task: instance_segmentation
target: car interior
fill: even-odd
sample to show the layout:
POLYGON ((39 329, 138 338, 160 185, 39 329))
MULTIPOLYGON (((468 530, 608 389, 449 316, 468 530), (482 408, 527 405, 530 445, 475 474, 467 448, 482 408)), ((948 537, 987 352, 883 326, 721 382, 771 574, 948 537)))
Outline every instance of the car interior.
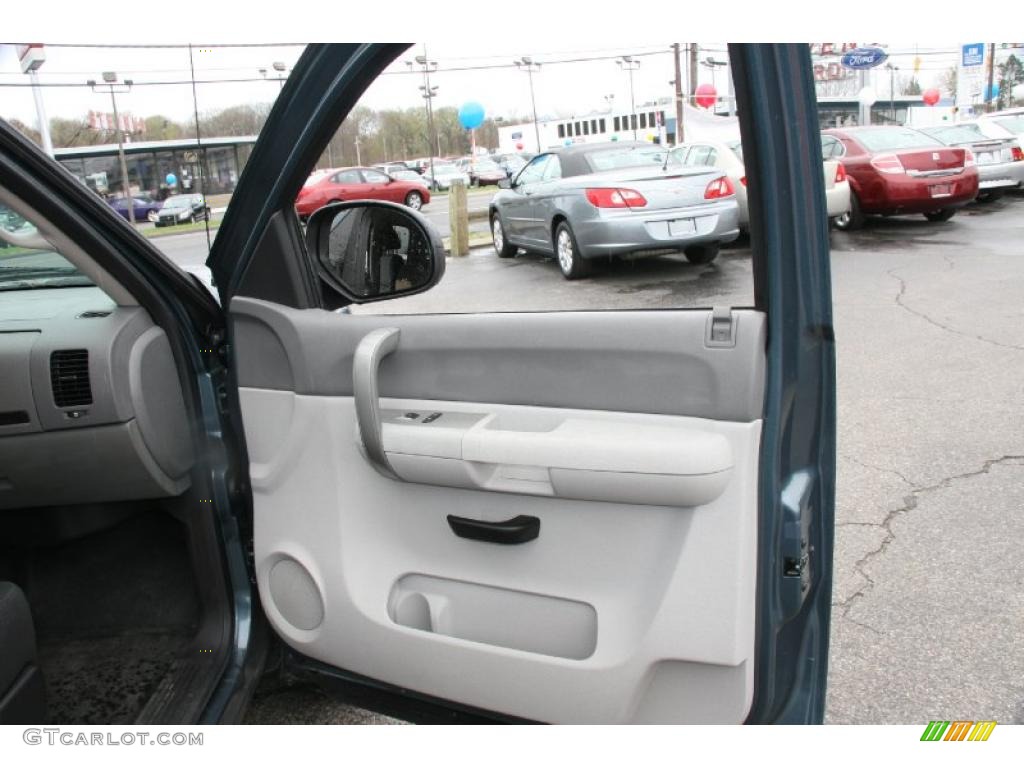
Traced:
POLYGON ((165 333, 132 296, 77 246, 24 203, 0 187, 0 207, 21 226, 0 234, 21 249, 0 263, 5 271, 21 269, 22 280, 4 274, 0 295, 0 648, 0 723, 49 722, 83 724, 157 722, 178 717, 197 691, 182 680, 210 678, 206 653, 220 630, 209 555, 196 556, 205 545, 203 502, 192 489, 197 451, 177 366, 165 333))

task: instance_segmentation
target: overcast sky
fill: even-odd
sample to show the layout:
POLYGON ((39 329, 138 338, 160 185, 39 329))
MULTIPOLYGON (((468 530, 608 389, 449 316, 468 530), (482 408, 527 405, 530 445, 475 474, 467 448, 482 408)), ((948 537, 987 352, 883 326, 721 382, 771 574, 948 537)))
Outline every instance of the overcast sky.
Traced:
MULTIPOLYGON (((511 65, 513 60, 527 54, 543 64, 533 77, 538 113, 582 114, 606 109, 605 95, 613 94, 617 108, 627 108, 630 97, 629 76, 613 60, 620 54, 633 54, 642 61, 633 77, 637 103, 672 96, 673 62, 669 43, 652 40, 625 41, 613 48, 546 44, 535 50, 515 48, 511 39, 485 37, 479 42, 427 43, 427 55, 439 64, 431 82, 439 87, 436 106, 458 106, 471 99, 482 103, 489 117, 531 114, 528 76, 511 65), (598 59, 569 63, 570 59, 598 59)), ((181 121, 191 118, 193 106, 191 85, 144 85, 156 81, 189 81, 189 50, 180 48, 90 48, 49 46, 39 79, 44 83, 79 84, 108 70, 137 82, 130 93, 117 96, 119 109, 142 117, 160 113, 181 121)), ((242 103, 270 102, 280 90, 272 64, 281 61, 290 69, 301 54, 302 46, 193 49, 196 80, 253 80, 198 85, 197 94, 200 113, 242 103), (266 69, 269 80, 263 81, 259 69, 266 69)), ((380 76, 361 102, 376 109, 423 105, 418 88, 423 75, 412 73, 403 61, 423 52, 422 42, 380 76)), ((919 56, 918 78, 924 88, 938 84, 939 75, 955 63, 957 44, 892 43, 887 46, 902 73, 910 74, 919 56)), ((21 73, 13 45, 0 45, 0 115, 36 125, 36 112, 30 88, 3 86, 29 82, 21 73)), ((110 97, 85 87, 47 87, 42 91, 49 117, 79 118, 90 110, 109 111, 110 97)), ((704 43, 700 58, 727 59, 724 43, 704 43)), ((888 95, 888 72, 874 69, 878 95, 888 95)), ((712 82, 712 70, 701 65, 697 82, 712 82)), ((715 77, 720 94, 726 93, 725 73, 719 69, 715 77)))

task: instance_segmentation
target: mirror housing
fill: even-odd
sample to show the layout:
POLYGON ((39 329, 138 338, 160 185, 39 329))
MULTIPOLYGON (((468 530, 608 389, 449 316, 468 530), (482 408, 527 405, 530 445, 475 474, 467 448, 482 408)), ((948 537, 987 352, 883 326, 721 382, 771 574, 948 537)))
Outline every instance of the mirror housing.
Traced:
POLYGON ((307 250, 315 261, 320 279, 350 303, 360 304, 422 293, 437 284, 445 272, 445 249, 437 229, 421 214, 404 206, 384 201, 362 200, 332 204, 319 209, 310 216, 306 231, 307 250))
POLYGON ((508 178, 499 180, 497 186, 501 189, 511 189, 513 185, 511 180, 508 178))

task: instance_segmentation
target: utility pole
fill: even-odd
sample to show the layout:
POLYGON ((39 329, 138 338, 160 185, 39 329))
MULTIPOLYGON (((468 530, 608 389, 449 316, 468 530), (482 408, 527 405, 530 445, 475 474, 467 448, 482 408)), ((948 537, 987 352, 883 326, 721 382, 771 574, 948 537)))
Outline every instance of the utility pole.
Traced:
POLYGON ((539 130, 538 117, 536 108, 534 87, 532 77, 533 71, 539 71, 541 64, 534 61, 530 56, 524 56, 520 59, 514 61, 515 66, 522 71, 526 71, 528 75, 533 116, 533 120, 535 131, 535 136, 538 155, 542 150, 539 130))
POLYGON ((360 139, 358 133, 354 140, 354 144, 356 153, 357 167, 362 165, 361 159, 360 146, 360 139))
POLYGON ((675 78, 674 82, 676 122, 675 143, 677 146, 684 141, 684 122, 683 99, 683 90, 681 69, 681 47, 679 43, 675 43, 672 45, 674 57, 674 68, 675 78))
POLYGON ((123 143, 123 134, 120 123, 116 100, 116 93, 126 93, 130 91, 133 84, 133 80, 127 79, 122 83, 118 83, 116 72, 104 72, 102 76, 104 81, 104 85, 99 85, 94 79, 86 82, 95 92, 100 92, 105 89, 109 89, 112 104, 114 125, 117 138, 119 158, 122 177, 122 196, 126 198, 129 220, 134 226, 135 222, 134 209, 134 201, 130 193, 130 186, 125 153, 123 143))
POLYGON ((688 44, 689 52, 689 67, 688 90, 688 94, 691 95, 695 93, 698 71, 699 46, 696 42, 688 44))
POLYGON ((986 111, 990 111, 994 88, 994 74, 995 52, 995 44, 990 42, 989 47, 988 74, 987 79, 988 84, 985 96, 986 111))
POLYGON ((639 68, 641 62, 631 56, 624 55, 615 61, 621 68, 629 73, 631 104, 631 114, 629 120, 633 135, 633 140, 637 141, 637 121, 634 86, 633 72, 639 68))
POLYGON ((890 71, 890 113, 892 122, 896 123, 896 113, 894 103, 894 73, 900 68, 888 62, 885 66, 890 71))

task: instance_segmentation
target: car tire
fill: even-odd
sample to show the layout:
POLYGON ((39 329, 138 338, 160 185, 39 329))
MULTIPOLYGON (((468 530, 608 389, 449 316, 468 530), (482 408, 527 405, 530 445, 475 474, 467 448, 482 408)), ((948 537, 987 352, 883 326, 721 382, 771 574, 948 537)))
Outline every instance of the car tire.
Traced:
POLYGON ((591 263, 583 257, 579 250, 577 242, 568 222, 563 220, 558 225, 555 230, 554 241, 556 259, 563 276, 568 280, 574 280, 586 277, 590 272, 591 263))
POLYGON ((684 255, 689 262, 696 265, 701 265, 710 263, 716 259, 720 251, 720 244, 711 244, 692 246, 684 249, 684 255))
POLYGON ((944 222, 950 220, 955 215, 956 211, 955 209, 941 209, 941 210, 925 213, 924 216, 929 222, 944 222))
POLYGON ((832 223, 835 228, 844 232, 856 230, 862 228, 864 224, 864 218, 857 195, 851 189, 850 196, 850 211, 833 218, 832 223))
POLYGON ((423 205, 423 199, 421 193, 414 191, 410 191, 406 196, 404 201, 406 206, 414 210, 420 210, 423 205))
POLYGON ((496 213, 491 216, 491 228, 493 244, 499 258, 505 259, 514 257, 518 251, 518 247, 508 241, 500 216, 496 213))
POLYGON ((991 203, 1001 198, 1004 193, 1002 190, 993 190, 979 193, 976 199, 977 202, 982 203, 991 203))

